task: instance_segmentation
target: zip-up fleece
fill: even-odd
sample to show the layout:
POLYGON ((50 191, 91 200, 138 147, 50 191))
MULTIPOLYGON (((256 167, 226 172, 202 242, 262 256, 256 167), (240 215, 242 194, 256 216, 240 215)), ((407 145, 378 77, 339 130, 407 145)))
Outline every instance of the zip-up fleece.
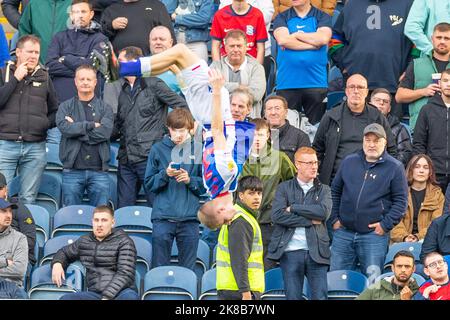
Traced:
POLYGON ((333 204, 332 213, 330 220, 333 225, 338 219, 345 228, 358 233, 371 233, 375 228, 368 228, 369 224, 380 222, 384 231, 388 232, 400 221, 406 211, 408 195, 407 182, 404 172, 403 164, 389 155, 385 151, 376 162, 370 163, 366 161, 364 152, 360 151, 345 157, 334 179, 331 187, 333 204))
POLYGON ((26 272, 28 264, 28 248, 26 236, 10 227, 8 227, 2 232, 0 232, 0 278, 9 280, 15 283, 19 286, 22 286, 22 280, 26 272), (8 265, 7 260, 13 260, 12 264, 8 265))

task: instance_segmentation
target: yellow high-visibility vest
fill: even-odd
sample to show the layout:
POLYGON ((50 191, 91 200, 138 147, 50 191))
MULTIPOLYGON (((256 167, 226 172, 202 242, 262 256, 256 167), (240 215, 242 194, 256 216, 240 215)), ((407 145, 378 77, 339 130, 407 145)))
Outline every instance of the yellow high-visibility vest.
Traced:
MULTIPOLYGON (((252 291, 264 293, 265 284, 263 259, 263 246, 261 232, 259 225, 255 218, 243 208, 235 204, 236 213, 232 220, 233 221, 240 217, 244 218, 252 226, 253 232, 253 237, 251 253, 248 259, 248 274, 250 289, 252 291)), ((228 225, 222 225, 219 235, 216 260, 218 261, 216 265, 217 271, 216 282, 217 290, 239 290, 231 267, 230 256, 228 245, 228 225)))

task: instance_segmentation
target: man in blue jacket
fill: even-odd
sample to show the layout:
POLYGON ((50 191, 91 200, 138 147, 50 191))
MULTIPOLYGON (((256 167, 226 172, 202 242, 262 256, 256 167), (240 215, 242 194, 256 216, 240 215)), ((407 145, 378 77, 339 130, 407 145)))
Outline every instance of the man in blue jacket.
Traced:
MULTIPOLYGON (((53 38, 48 48, 46 65, 52 78, 59 101, 63 102, 77 95, 77 90, 74 83, 75 71, 81 64, 91 64, 94 62, 89 57, 92 51, 95 49, 101 52, 100 44, 109 41, 107 37, 101 33, 100 26, 98 23, 92 20, 94 15, 92 4, 86 0, 73 0, 70 11, 70 17, 72 24, 69 28, 56 34, 53 38)), ((96 96, 100 96, 102 84, 100 77, 100 72, 97 76, 96 96)))
POLYGON ((152 257, 152 267, 156 267, 170 264, 171 250, 174 238, 176 238, 181 266, 194 269, 199 238, 199 223, 197 219, 197 213, 200 207, 199 197, 206 192, 203 184, 201 164, 195 163, 195 159, 201 159, 202 145, 194 145, 194 140, 190 138, 190 132, 194 127, 194 121, 188 109, 175 109, 167 116, 167 125, 169 129, 170 135, 164 137, 162 141, 154 144, 149 153, 145 178, 145 187, 147 191, 155 193, 152 215, 153 229, 152 242, 153 246, 152 257))
POLYGON ((382 126, 376 123, 371 123, 364 129, 363 150, 348 156, 343 160, 331 186, 333 205, 330 221, 334 231, 333 235, 331 259, 331 270, 357 270, 357 263, 360 263, 360 271, 368 276, 381 274, 389 242, 389 232, 401 219, 407 207, 407 183, 402 163, 395 159, 386 152, 386 133, 382 126))

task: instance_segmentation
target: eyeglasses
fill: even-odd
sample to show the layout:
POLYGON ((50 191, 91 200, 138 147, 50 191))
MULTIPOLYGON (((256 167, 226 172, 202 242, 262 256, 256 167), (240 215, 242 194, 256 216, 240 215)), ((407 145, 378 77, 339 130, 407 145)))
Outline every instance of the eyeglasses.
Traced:
POLYGON ((300 163, 304 164, 308 166, 319 165, 319 161, 312 161, 308 162, 302 161, 297 161, 297 163, 300 163))
POLYGON ((433 262, 427 265, 426 267, 432 269, 434 269, 438 267, 438 266, 442 266, 447 262, 443 260, 439 260, 434 262, 433 262))
POLYGON ((373 98, 372 99, 373 101, 377 103, 381 103, 382 102, 384 104, 390 104, 391 100, 389 99, 373 98))
POLYGON ((363 86, 357 85, 350 85, 346 87, 349 90, 353 90, 357 89, 355 90, 360 91, 367 90, 368 88, 363 86))

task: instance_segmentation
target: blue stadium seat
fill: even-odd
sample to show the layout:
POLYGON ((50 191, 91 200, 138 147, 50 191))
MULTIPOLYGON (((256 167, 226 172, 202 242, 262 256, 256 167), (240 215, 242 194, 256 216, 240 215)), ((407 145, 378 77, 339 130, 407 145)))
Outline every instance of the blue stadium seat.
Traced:
POLYGON ((146 275, 144 281, 144 293, 142 297, 143 300, 197 300, 197 277, 193 271, 184 267, 172 266, 160 266, 162 267, 157 267, 149 271, 146 275))
POLYGON ((344 99, 345 95, 345 92, 343 91, 337 91, 333 92, 329 92, 327 95, 327 110, 329 110, 341 103, 344 99))
POLYGON ((212 252, 212 256, 211 269, 215 268, 216 266, 217 249, 218 248, 217 245, 216 245, 213 250, 212 252))
POLYGON ((137 253, 136 270, 140 277, 140 279, 144 279, 146 273, 150 270, 151 266, 152 250, 152 246, 150 242, 145 239, 141 237, 133 236, 132 234, 131 239, 134 241, 137 253))
POLYGON ((216 300, 218 299, 217 295, 216 282, 216 275, 217 271, 216 269, 212 269, 205 272, 202 277, 201 286, 201 290, 200 295, 198 300, 216 300))
MULTIPOLYGON (((420 275, 416 273, 413 273, 412 277, 414 278, 419 287, 426 281, 426 279, 420 275)), ((375 283, 385 278, 393 275, 395 273, 391 272, 386 272, 388 273, 384 273, 376 278, 375 281, 375 283)))
POLYGON ((140 206, 130 206, 126 207, 120 208, 115 211, 115 227, 123 229, 126 232, 131 235, 135 235, 146 238, 147 240, 151 241, 152 230, 153 226, 151 220, 151 216, 152 208, 148 207, 140 206))
POLYGON ((384 262, 384 271, 387 272, 391 271, 391 267, 393 262, 393 259, 396 253, 402 250, 405 250, 411 252, 414 256, 414 258, 416 263, 420 263, 420 254, 422 246, 422 242, 402 242, 400 243, 395 243, 390 246, 384 262))
POLYGON ((30 211, 33 217, 36 227, 36 243, 41 250, 44 246, 45 242, 49 239, 50 235, 50 216, 48 212, 45 208, 38 205, 26 204, 27 207, 30 211))
MULTIPOLYGON (((61 202, 61 180, 54 176, 44 172, 42 176, 41 182, 36 200, 36 204, 45 208, 49 213, 52 218, 56 211, 60 208, 61 202)), ((8 197, 11 198, 15 196, 18 196, 20 188, 20 177, 16 176, 10 183, 8 186, 8 197)))
POLYGON ((139 190, 136 200, 136 205, 144 206, 148 206, 147 195, 146 197, 145 191, 143 185, 142 185, 139 190))
POLYGON ((83 275, 79 269, 71 265, 67 268, 64 281, 62 286, 58 288, 52 281, 51 268, 50 264, 47 264, 34 269, 31 275, 31 280, 30 289, 28 293, 30 298, 34 300, 57 300, 64 294, 81 291, 83 288, 83 275))
POLYGON ((329 300, 352 300, 356 298, 359 294, 367 288, 368 284, 368 280, 366 276, 358 272, 353 271, 349 270, 337 270, 335 271, 331 271, 327 273, 328 297, 329 300))
POLYGON ((339 78, 343 78, 343 76, 341 72, 337 66, 332 66, 334 67, 331 67, 328 73, 328 82, 330 82, 339 78))
POLYGON ((71 244, 79 238, 79 236, 75 235, 69 236, 71 235, 62 235, 57 237, 49 239, 44 245, 43 256, 39 264, 41 266, 45 264, 49 264, 52 260, 53 259, 53 255, 60 249, 65 246, 71 244))
POLYGON ((93 212, 96 207, 85 205, 73 205, 62 208, 55 213, 54 220, 53 229, 51 237, 62 235, 82 235, 88 233, 92 231, 92 222, 93 212))
MULTIPOLYGON (((262 300, 286 300, 285 290, 283 277, 281 268, 277 267, 269 270, 265 272, 265 291, 261 297, 262 300)), ((310 290, 308 282, 305 276, 303 285, 302 296, 303 300, 310 300, 310 290)))
POLYGON ((59 144, 49 143, 46 144, 47 163, 46 170, 55 170, 62 171, 63 169, 63 165, 60 159, 59 154, 59 144))
MULTIPOLYGON (((197 256, 194 271, 199 279, 201 278, 206 271, 210 269, 210 249, 206 242, 200 239, 197 250, 197 256)), ((171 264, 176 265, 179 263, 178 258, 178 249, 175 240, 173 243, 171 254, 171 264)))

